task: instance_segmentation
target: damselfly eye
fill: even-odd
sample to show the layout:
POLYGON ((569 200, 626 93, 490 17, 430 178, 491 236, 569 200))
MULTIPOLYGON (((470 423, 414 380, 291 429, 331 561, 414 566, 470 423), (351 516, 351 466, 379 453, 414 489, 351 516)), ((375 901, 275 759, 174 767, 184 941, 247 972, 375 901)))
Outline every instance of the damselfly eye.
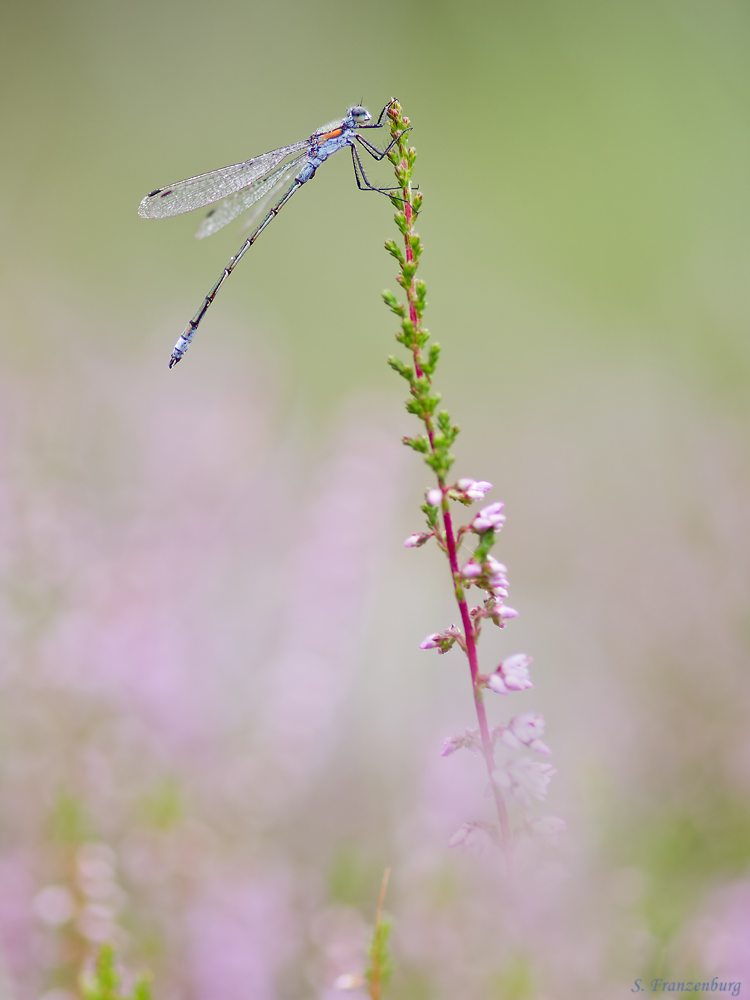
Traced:
POLYGON ((369 121, 371 117, 368 111, 362 106, 355 106, 351 108, 349 113, 354 120, 356 124, 360 124, 364 122, 369 121))

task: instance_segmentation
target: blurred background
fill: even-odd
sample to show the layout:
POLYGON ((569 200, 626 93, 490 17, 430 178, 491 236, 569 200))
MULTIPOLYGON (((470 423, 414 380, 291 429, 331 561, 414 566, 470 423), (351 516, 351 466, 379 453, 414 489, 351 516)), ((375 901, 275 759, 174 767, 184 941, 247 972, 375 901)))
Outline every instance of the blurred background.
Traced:
POLYGON ((514 1000, 622 996, 639 979, 749 978, 750 834, 748 425, 750 210, 750 10, 743 0, 541 0, 450 3, 144 0, 5 1, 2 6, 0 197, 0 541, 2 644, 0 723, 0 994, 4 1000, 68 1000, 96 943, 114 939, 127 970, 150 968, 159 1000, 331 1000, 338 975, 360 972, 383 867, 394 868, 387 904, 395 919, 395 1000, 514 1000), (461 822, 490 816, 478 759, 440 756, 441 739, 473 725, 470 687, 461 655, 419 651, 418 641, 454 621, 446 569, 435 549, 404 550, 430 477, 398 439, 412 430, 398 378, 385 366, 396 328, 379 295, 396 280, 382 240, 395 235, 387 200, 357 191, 346 154, 327 164, 270 228, 223 289, 183 364, 166 369, 173 343, 242 239, 237 225, 196 244, 198 216, 146 223, 135 208, 152 188, 298 140, 361 100, 375 113, 394 95, 414 122, 429 327, 445 351, 436 383, 459 424, 456 475, 491 480, 509 518, 496 553, 507 564, 519 619, 483 638, 483 669, 520 650, 533 656, 534 690, 489 703, 493 725, 520 711, 543 711, 557 775, 542 810, 568 822, 557 846, 523 844, 516 882, 509 884, 493 859, 447 848, 461 822))

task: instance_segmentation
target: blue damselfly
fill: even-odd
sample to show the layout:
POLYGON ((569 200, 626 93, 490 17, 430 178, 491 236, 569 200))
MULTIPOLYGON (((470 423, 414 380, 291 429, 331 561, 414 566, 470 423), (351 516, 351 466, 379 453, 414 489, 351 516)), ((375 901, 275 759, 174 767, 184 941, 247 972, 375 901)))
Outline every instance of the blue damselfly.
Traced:
POLYGON ((312 178, 319 166, 335 153, 348 146, 351 152, 355 175, 360 190, 376 191, 392 197, 397 188, 379 188, 369 183, 362 165, 357 144, 376 160, 382 160, 401 136, 397 136, 384 151, 379 150, 360 134, 363 129, 381 129, 392 100, 383 109, 376 123, 370 125, 371 116, 361 104, 350 107, 344 117, 319 128, 310 137, 242 162, 206 173, 154 190, 141 201, 138 211, 142 218, 156 219, 176 216, 218 202, 222 202, 207 214, 195 236, 200 239, 211 235, 255 205, 251 223, 276 199, 261 221, 231 259, 176 343, 169 362, 170 368, 180 361, 193 338, 199 324, 223 283, 250 247, 300 187, 312 178))

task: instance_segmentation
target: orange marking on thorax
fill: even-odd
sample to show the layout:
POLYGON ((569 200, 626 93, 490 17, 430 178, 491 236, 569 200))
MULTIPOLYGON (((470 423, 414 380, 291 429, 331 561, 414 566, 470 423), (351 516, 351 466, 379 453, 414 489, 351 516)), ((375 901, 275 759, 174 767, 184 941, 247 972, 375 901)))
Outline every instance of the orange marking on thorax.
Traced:
POLYGON ((335 138, 341 135, 343 131, 342 127, 337 129, 321 134, 316 137, 319 142, 323 142, 330 139, 335 138))

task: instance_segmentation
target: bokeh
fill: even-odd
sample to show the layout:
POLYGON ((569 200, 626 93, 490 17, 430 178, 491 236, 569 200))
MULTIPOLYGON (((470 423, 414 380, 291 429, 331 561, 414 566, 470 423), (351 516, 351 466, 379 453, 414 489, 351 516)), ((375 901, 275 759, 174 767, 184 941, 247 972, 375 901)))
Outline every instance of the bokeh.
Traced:
MULTIPOLYGON (((0 775, 0 998, 69 1000, 97 942, 113 940, 127 972, 150 968, 159 1000, 331 1000, 338 975, 361 972, 383 867, 393 868, 387 904, 395 919, 393 1000, 536 1000, 621 997, 639 980, 750 979, 750 764, 748 431, 750 210, 750 8, 741 0, 500 0, 493 3, 191 0, 4 0, 0 101, 0 504, 1 630, 0 775), (418 650, 419 640, 453 621, 448 574, 436 551, 403 549, 403 537, 419 528, 427 471, 398 442, 411 429, 396 376, 385 365, 396 331, 379 293, 396 282, 382 240, 395 234, 387 200, 357 191, 346 154, 333 160, 298 194, 225 285, 184 362, 168 371, 171 346, 241 240, 238 226, 196 244, 197 217, 146 223, 135 208, 152 188, 298 140, 361 100, 374 112, 396 95, 415 125, 429 327, 445 351, 436 382, 461 429, 456 474, 490 480, 509 517, 497 553, 508 565, 518 620, 482 640, 485 669, 519 649, 534 656, 534 686, 513 709, 543 711, 557 772, 546 807, 569 824, 557 846, 525 845, 515 884, 488 858, 448 849, 455 828, 489 809, 477 760, 440 757, 441 738, 472 725, 471 687, 459 654, 418 650)), ((507 701, 493 700, 493 722, 505 719, 507 701)))

